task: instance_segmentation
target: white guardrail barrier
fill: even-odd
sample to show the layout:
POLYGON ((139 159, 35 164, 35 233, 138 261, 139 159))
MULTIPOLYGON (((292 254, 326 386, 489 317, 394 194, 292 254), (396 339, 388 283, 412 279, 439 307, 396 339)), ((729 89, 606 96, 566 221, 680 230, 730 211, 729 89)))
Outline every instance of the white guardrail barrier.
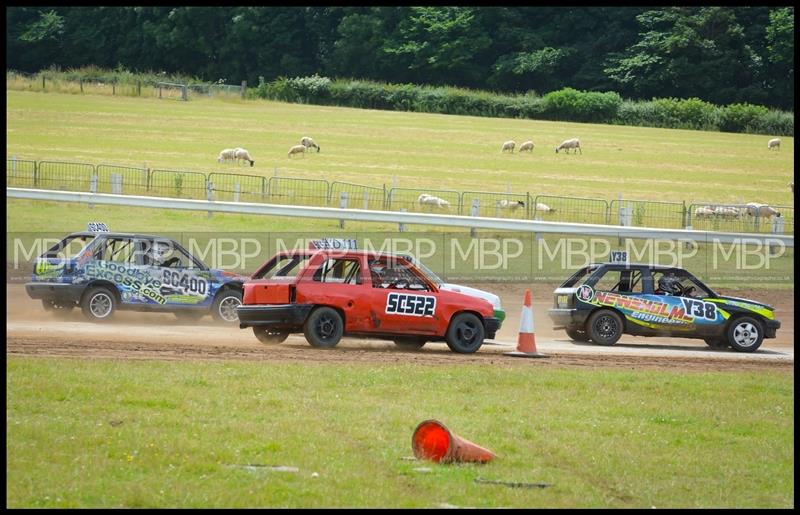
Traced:
POLYGON ((738 233, 587 224, 435 214, 351 209, 236 202, 230 202, 124 195, 15 188, 7 188, 7 197, 25 199, 125 206, 263 215, 315 218, 385 223, 395 223, 545 233, 672 240, 688 240, 703 242, 776 245, 780 242, 787 247, 794 247, 794 235, 738 233))

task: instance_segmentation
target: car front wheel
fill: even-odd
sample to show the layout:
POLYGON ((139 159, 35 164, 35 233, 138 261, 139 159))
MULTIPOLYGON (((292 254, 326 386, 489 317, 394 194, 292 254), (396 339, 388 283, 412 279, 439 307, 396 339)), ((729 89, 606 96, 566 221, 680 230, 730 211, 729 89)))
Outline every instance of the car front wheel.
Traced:
POLYGON ((745 316, 738 318, 731 322, 727 330, 728 342, 733 349, 742 352, 753 352, 758 349, 763 341, 764 335, 764 331, 760 322, 754 318, 745 316))
POLYGON ((334 309, 329 307, 319 307, 312 312, 307 319, 304 325, 304 334, 307 340, 312 346, 322 348, 331 348, 336 346, 342 337, 344 325, 341 315, 334 309))
POLYGON ((116 309, 117 304, 115 295, 112 291, 105 287, 92 287, 84 293, 81 302, 81 308, 85 316, 90 320, 94 322, 103 322, 111 319, 116 309))
POLYGON ((259 341, 263 343, 280 343, 286 340, 289 335, 289 331, 275 331, 262 326, 253 326, 253 330, 254 334, 259 341))
POLYGON ((616 312, 609 310, 599 310, 592 314, 587 323, 587 333, 593 342, 600 345, 613 345, 618 341, 622 334, 623 330, 623 323, 621 318, 616 312))
POLYGON ((482 321, 475 315, 471 313, 460 313, 452 319, 446 334, 446 343, 451 350, 458 353, 473 353, 477 351, 483 343, 485 332, 482 321))

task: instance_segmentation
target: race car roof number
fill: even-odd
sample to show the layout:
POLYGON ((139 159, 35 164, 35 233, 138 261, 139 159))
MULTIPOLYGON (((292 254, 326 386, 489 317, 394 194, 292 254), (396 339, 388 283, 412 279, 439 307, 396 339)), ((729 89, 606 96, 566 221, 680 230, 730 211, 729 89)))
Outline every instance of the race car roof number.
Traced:
POLYGON ((357 244, 356 239, 348 239, 326 238, 325 239, 315 240, 311 240, 309 244, 309 249, 314 250, 322 249, 345 250, 357 250, 357 244))
POLYGON ((89 222, 87 225, 87 230, 90 232, 110 232, 106 224, 101 222, 89 222))
POLYGON ((628 264, 628 255, 627 251, 618 250, 616 251, 610 251, 610 262, 613 264, 628 264))

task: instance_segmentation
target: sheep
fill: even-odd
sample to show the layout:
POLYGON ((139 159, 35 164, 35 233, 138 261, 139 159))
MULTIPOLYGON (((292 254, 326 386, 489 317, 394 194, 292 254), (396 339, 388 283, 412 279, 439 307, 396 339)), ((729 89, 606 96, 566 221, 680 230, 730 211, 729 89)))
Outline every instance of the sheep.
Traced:
POLYGON ((518 151, 520 153, 524 151, 527 151, 532 153, 533 150, 535 145, 534 145, 533 141, 524 141, 520 146, 518 151))
POLYGON ((301 144, 302 145, 296 145, 291 147, 288 152, 288 157, 290 157, 294 154, 301 153, 304 158, 307 147, 301 144))
POLYGON ((501 153, 508 151, 513 154, 514 149, 516 144, 513 140, 508 140, 510 141, 507 141, 503 144, 501 149, 501 153))
POLYGON ((520 208, 525 208, 525 202, 523 201, 502 200, 498 201, 499 208, 508 209, 514 211, 520 208))
POLYGON ((535 207, 535 211, 544 213, 555 212, 555 209, 554 209, 543 203, 539 203, 537 202, 535 207))
POLYGON ((219 163, 222 163, 226 161, 231 160, 231 161, 235 159, 235 155, 236 149, 224 149, 219 153, 218 160, 219 163))
POLYGON ((713 207, 707 206, 697 206, 694 211, 694 215, 695 219, 704 219, 711 218, 715 216, 715 211, 713 207))
POLYGON ((717 206, 712 210, 715 216, 727 219, 737 219, 742 216, 742 212, 739 208, 727 206, 717 206))
POLYGON ((419 195, 418 199, 418 203, 422 206, 428 205, 443 209, 447 209, 450 205, 448 201, 435 196, 423 193, 419 195))
POLYGON ((242 148, 235 148, 234 151, 234 156, 238 164, 240 160, 248 161, 251 167, 254 166, 254 161, 247 150, 242 148))
POLYGON ((768 141, 768 150, 772 150, 775 149, 779 150, 780 148, 781 141, 779 138, 775 138, 768 141))
POLYGON ((569 153, 569 149, 575 149, 577 154, 578 150, 582 155, 582 152, 579 139, 574 138, 563 141, 558 147, 555 148, 555 152, 558 153, 560 149, 565 149, 565 153, 569 153))
POLYGON ((780 217, 781 216, 780 212, 770 206, 765 204, 753 203, 748 203, 746 209, 745 207, 748 216, 758 217, 763 218, 780 217))
POLYGON ((320 148, 314 141, 311 137, 303 136, 305 137, 301 138, 300 144, 306 147, 307 149, 316 148, 318 153, 320 152, 320 148))

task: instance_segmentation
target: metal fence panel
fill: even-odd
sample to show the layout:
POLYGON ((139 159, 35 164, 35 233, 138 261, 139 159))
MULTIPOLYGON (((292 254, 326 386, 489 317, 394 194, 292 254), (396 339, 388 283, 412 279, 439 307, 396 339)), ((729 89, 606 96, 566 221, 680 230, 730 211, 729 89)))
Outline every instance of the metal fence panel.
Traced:
POLYGON ((37 167, 35 161, 12 159, 7 159, 6 182, 8 187, 35 188, 37 167))
POLYGON ((151 171, 150 177, 149 194, 157 196, 166 196, 179 198, 198 199, 204 200, 207 199, 206 181, 206 175, 202 173, 172 170, 165 170, 155 169, 151 171))
POLYGON ((609 224, 627 225, 623 220, 626 216, 626 210, 631 210, 627 215, 627 222, 632 226, 662 228, 684 228, 686 220, 685 216, 686 208, 684 203, 674 202, 654 201, 621 199, 611 201, 609 211, 609 224))
POLYGON ((268 198, 268 181, 267 177, 242 174, 236 174, 215 172, 209 174, 208 179, 213 185, 214 191, 214 199, 221 201, 252 202, 267 202, 268 198))
POLYGON ((347 193, 348 199, 348 207, 352 209, 381 210, 385 210, 385 189, 344 182, 336 181, 331 183, 330 188, 330 203, 331 207, 339 207, 339 201, 341 197, 341 193, 347 193))
POLYGON ((529 215, 532 211, 530 204, 530 196, 527 194, 521 194, 486 192, 475 191, 466 191, 461 194, 462 202, 462 214, 467 215, 471 214, 471 207, 474 200, 478 199, 478 216, 501 218, 509 218, 530 219, 529 215))
POLYGON ((794 208, 790 206, 769 206, 778 212, 781 216, 771 216, 764 214, 760 210, 746 204, 722 204, 710 202, 699 202, 690 204, 687 215, 688 223, 694 230, 733 232, 768 233, 794 234, 794 208))
POLYGON ((608 203, 605 199, 541 195, 537 195, 533 204, 533 218, 548 221, 570 222, 596 224, 609 224, 609 208, 608 203))
POLYGON ((35 186, 36 188, 71 191, 90 191, 91 185, 91 179, 95 172, 95 168, 93 164, 80 163, 45 161, 38 162, 35 186))
POLYGON ((399 210, 403 208, 410 212, 440 213, 461 214, 461 193, 456 191, 448 190, 420 189, 404 188, 391 188, 388 193, 387 198, 387 210, 399 210), (421 202, 420 198, 423 194, 436 197, 447 203, 440 206, 435 204, 421 202))
POLYGON ((96 166, 96 173, 98 178, 97 191, 101 193, 130 194, 129 195, 148 195, 148 178, 149 172, 147 168, 140 168, 101 164, 96 166), (114 176, 119 176, 118 180, 114 176), (115 181, 121 181, 119 184, 115 181), (121 191, 117 190, 121 187, 121 191))
POLYGON ((282 177, 271 177, 269 180, 269 202, 279 204, 319 206, 328 206, 329 185, 328 181, 319 179, 302 179, 282 177))

